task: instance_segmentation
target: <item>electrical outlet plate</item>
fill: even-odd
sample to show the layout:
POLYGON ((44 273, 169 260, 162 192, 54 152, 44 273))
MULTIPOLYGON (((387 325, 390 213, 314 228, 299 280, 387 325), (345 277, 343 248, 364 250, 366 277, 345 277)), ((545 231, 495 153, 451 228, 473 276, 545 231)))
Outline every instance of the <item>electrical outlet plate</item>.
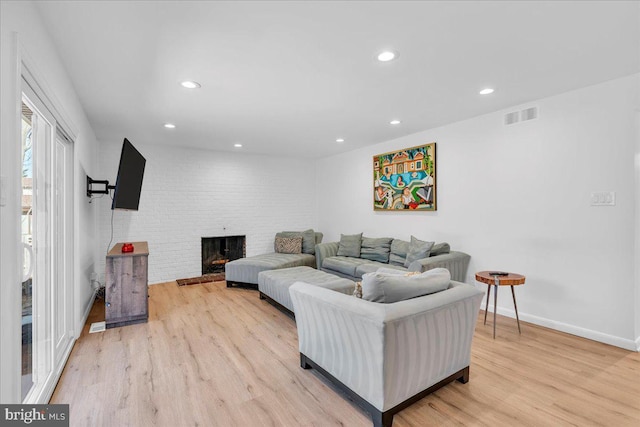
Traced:
POLYGON ((615 206, 616 202, 616 193, 612 191, 608 191, 604 192, 591 192, 591 206, 615 206))

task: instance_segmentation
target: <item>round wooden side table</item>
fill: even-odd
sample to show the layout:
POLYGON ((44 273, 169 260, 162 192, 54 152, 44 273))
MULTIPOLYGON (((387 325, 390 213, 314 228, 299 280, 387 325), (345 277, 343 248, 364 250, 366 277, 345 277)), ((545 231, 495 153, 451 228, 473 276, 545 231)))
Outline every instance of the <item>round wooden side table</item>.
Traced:
POLYGON ((475 280, 484 283, 488 285, 487 297, 485 306, 484 325, 486 323, 488 308, 488 304, 492 286, 495 286, 494 295, 493 331, 493 337, 495 340, 496 326, 497 297, 498 291, 498 286, 510 286, 512 293, 518 328, 519 334, 521 333, 515 293, 513 286, 525 284, 525 276, 514 273, 508 273, 496 271, 482 271, 475 274, 475 280))

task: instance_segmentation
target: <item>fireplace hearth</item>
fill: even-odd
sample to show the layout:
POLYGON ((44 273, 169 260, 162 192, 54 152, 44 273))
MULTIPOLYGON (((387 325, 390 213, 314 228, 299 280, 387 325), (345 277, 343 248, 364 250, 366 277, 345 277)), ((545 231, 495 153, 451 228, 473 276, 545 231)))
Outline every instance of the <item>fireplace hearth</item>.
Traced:
POLYGON ((202 275, 220 273, 224 273, 226 263, 246 256, 246 236, 221 236, 219 237, 202 237, 201 242, 202 254, 201 258, 202 262, 202 275))

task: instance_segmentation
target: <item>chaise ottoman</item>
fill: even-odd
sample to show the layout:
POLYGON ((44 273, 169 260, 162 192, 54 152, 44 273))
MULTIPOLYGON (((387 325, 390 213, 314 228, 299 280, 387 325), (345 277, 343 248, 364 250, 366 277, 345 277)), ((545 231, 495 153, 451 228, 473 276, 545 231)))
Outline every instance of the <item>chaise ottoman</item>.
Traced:
POLYGON ((290 316, 294 316, 294 309, 289 292, 289 287, 294 283, 299 281, 336 291, 342 293, 352 295, 355 288, 355 282, 309 267, 302 266, 275 270, 263 271, 258 274, 258 289, 260 293, 260 299, 266 299, 280 309, 290 316))

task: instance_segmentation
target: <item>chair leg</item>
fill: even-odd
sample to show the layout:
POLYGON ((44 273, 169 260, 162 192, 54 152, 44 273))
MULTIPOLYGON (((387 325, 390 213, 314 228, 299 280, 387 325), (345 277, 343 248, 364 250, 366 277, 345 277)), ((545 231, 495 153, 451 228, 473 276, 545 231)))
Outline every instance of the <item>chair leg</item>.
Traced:
POLYGON ((307 358, 304 354, 300 353, 300 365, 302 369, 311 369, 311 364, 310 366, 307 362, 307 358))
POLYGON ((457 378, 458 381, 464 384, 465 384, 469 381, 470 369, 468 365, 463 371, 461 377, 457 378))
POLYGON ((386 412, 382 412, 376 411, 376 413, 371 414, 372 421, 373 423, 373 427, 391 427, 393 423, 393 414, 386 412))

